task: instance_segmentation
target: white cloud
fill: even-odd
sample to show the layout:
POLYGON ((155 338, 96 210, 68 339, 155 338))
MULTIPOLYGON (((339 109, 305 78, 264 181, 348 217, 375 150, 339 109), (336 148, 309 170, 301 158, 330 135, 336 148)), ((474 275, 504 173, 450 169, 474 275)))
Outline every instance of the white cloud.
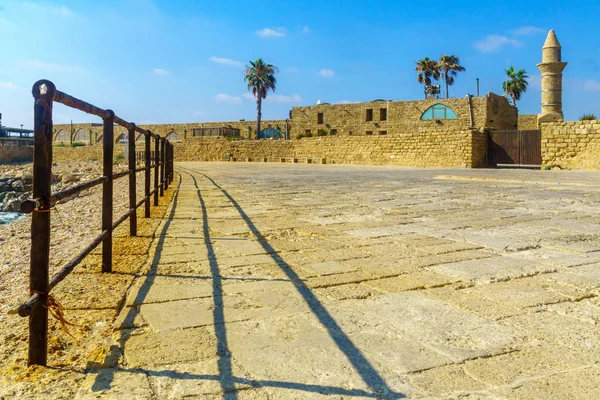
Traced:
POLYGON ((600 81, 596 80, 585 80, 583 83, 583 89, 587 91, 600 91, 600 81))
MULTIPOLYGON (((303 102, 302 97, 296 94, 290 96, 274 94, 268 94, 266 100, 267 101, 278 103, 299 103, 303 102)), ((254 101, 256 100, 255 96, 250 92, 246 92, 241 95, 246 99, 254 101)))
POLYGON ((271 38, 269 37, 278 38, 285 37, 287 34, 287 30, 284 28, 275 28, 277 29, 264 28, 264 29, 257 31, 256 32, 257 35, 264 38, 271 38))
POLYGON ((221 64, 225 65, 234 66, 243 66, 244 64, 242 62, 226 58, 214 57, 214 56, 209 58, 210 61, 221 64))
POLYGON ((59 64, 47 62, 39 61, 41 60, 26 60, 19 63, 18 65, 22 67, 40 70, 55 72, 70 73, 76 73, 83 74, 87 72, 84 69, 78 66, 74 65, 59 64))
POLYGON ((23 5, 30 10, 37 10, 46 13, 50 12, 55 15, 63 17, 70 17, 76 14, 71 10, 65 6, 45 6, 38 3, 30 2, 24 2, 23 5))
POLYGON ((311 31, 309 27, 305 25, 305 26, 302 27, 302 32, 306 34, 310 33, 311 31))
POLYGON ((524 44, 518 40, 499 35, 488 35, 485 39, 475 42, 474 47, 478 50, 482 52, 489 53, 498 50, 505 45, 509 45, 519 47, 524 44))
POLYGON ((531 35, 545 33, 545 30, 541 28, 533 26, 524 26, 526 27, 522 27, 512 30, 512 34, 515 36, 529 36, 531 35))
POLYGON ((218 103, 238 104, 242 103, 242 98, 237 96, 233 96, 222 93, 219 93, 218 95, 214 97, 214 101, 218 103))
POLYGON ((342 100, 338 103, 341 104, 350 104, 357 103, 356 101, 342 100))
POLYGON ((166 70, 161 68, 157 68, 153 70, 153 74, 156 75, 168 75, 169 73, 170 72, 166 70))
POLYGON ((20 87, 9 81, 10 82, 0 82, 0 88, 3 89, 20 89, 20 87))
POLYGON ((321 69, 317 74, 323 77, 329 78, 335 76, 335 72, 333 70, 327 69, 321 69))
POLYGON ((284 95, 270 94, 272 95, 268 95, 266 100, 269 101, 277 103, 299 103, 303 102, 303 101, 302 97, 296 94, 289 96, 284 95))

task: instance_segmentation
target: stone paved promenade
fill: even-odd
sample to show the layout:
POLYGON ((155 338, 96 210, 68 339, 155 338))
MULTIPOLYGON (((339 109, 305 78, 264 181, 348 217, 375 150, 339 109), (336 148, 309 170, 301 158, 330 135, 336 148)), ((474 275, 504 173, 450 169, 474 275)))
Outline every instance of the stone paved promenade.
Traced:
POLYGON ((429 170, 331 165, 240 163, 178 163, 175 196, 153 246, 154 257, 147 270, 136 278, 117 323, 124 352, 118 368, 89 373, 77 397, 161 398, 294 399, 336 398, 499 399, 600 399, 600 173, 585 172, 510 170, 429 170))

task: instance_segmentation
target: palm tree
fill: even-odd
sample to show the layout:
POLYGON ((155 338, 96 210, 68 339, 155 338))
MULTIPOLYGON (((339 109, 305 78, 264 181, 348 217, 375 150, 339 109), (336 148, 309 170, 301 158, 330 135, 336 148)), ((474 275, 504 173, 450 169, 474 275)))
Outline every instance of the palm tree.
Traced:
MULTIPOLYGON (((417 81, 422 84, 431 85, 432 81, 431 79, 439 80, 440 74, 438 64, 435 60, 425 57, 425 58, 416 62, 416 68, 415 70, 419 72, 417 76, 417 81)), ((427 93, 425 89, 425 98, 427 98, 427 93)))
POLYGON ((443 54, 440 58, 438 63, 438 67, 441 72, 441 76, 445 82, 446 90, 446 98, 450 97, 448 87, 453 84, 458 72, 466 71, 464 67, 460 65, 460 61, 458 57, 454 55, 449 55, 443 54))
POLYGON ((526 71, 521 69, 522 70, 516 71, 513 65, 509 69, 505 70, 507 76, 507 80, 503 84, 503 88, 506 94, 510 96, 513 101, 513 105, 516 105, 516 101, 520 99, 522 93, 526 92, 528 84, 527 79, 530 78, 526 75, 526 71))
POLYGON ((261 110, 262 104, 262 100, 266 98, 269 90, 275 91, 276 87, 276 79, 273 75, 279 71, 277 67, 270 64, 266 64, 260 57, 255 62, 250 61, 250 66, 246 65, 245 76, 244 80, 248 82, 248 88, 257 99, 257 120, 256 139, 260 139, 261 110))

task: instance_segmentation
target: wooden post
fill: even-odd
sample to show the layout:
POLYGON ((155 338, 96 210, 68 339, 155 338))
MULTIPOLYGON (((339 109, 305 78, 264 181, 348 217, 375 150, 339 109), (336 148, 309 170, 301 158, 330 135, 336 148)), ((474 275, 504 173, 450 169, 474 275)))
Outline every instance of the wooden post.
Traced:
POLYGON ((161 155, 160 157, 161 161, 160 170, 160 196, 162 197, 164 196, 165 182, 165 171, 166 161, 165 152, 166 142, 165 138, 161 138, 160 141, 160 151, 161 155))
POLYGON ((42 293, 41 300, 34 304, 29 319, 29 340, 28 365, 38 365, 47 366, 47 341, 48 323, 47 294, 49 290, 50 219, 49 207, 50 203, 52 168, 52 132, 53 128, 52 113, 53 99, 56 88, 50 81, 39 81, 34 84, 32 91, 35 100, 34 107, 34 153, 33 176, 33 197, 42 199, 42 206, 32 215, 30 265, 30 291, 42 293))
POLYGON ((145 136, 145 150, 144 154, 145 158, 145 195, 144 195, 146 199, 145 204, 145 219, 150 217, 150 180, 151 179, 150 174, 150 162, 151 164, 150 151, 151 145, 150 143, 151 137, 148 133, 145 136))
POLYGON ((102 273, 112 272, 112 241, 113 207, 113 160, 114 138, 114 112, 111 110, 106 110, 109 116, 103 120, 103 174, 107 179, 103 185, 102 212, 102 231, 109 231, 102 244, 102 273))
MULTIPOLYGON (((129 128, 128 133, 128 150, 129 154, 128 161, 129 162, 128 167, 130 171, 129 182, 129 206, 130 210, 135 209, 137 200, 136 199, 136 175, 135 168, 136 170, 135 136, 135 124, 132 123, 129 128)), ((130 236, 137 236, 137 209, 129 216, 130 226, 130 236)))
POLYGON ((157 190, 159 185, 159 166, 160 160, 159 143, 160 139, 157 135, 155 138, 155 152, 154 157, 155 155, 154 174, 154 190, 155 188, 154 197, 154 206, 158 206, 158 204, 159 190, 157 190))

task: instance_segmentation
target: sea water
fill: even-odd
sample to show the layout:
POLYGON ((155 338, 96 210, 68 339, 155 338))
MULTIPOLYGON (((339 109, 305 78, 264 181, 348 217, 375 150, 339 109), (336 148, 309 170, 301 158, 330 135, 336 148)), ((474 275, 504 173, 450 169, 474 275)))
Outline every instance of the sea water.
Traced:
POLYGON ((17 220, 24 217, 26 215, 21 213, 15 212, 0 212, 0 225, 8 224, 17 220))

